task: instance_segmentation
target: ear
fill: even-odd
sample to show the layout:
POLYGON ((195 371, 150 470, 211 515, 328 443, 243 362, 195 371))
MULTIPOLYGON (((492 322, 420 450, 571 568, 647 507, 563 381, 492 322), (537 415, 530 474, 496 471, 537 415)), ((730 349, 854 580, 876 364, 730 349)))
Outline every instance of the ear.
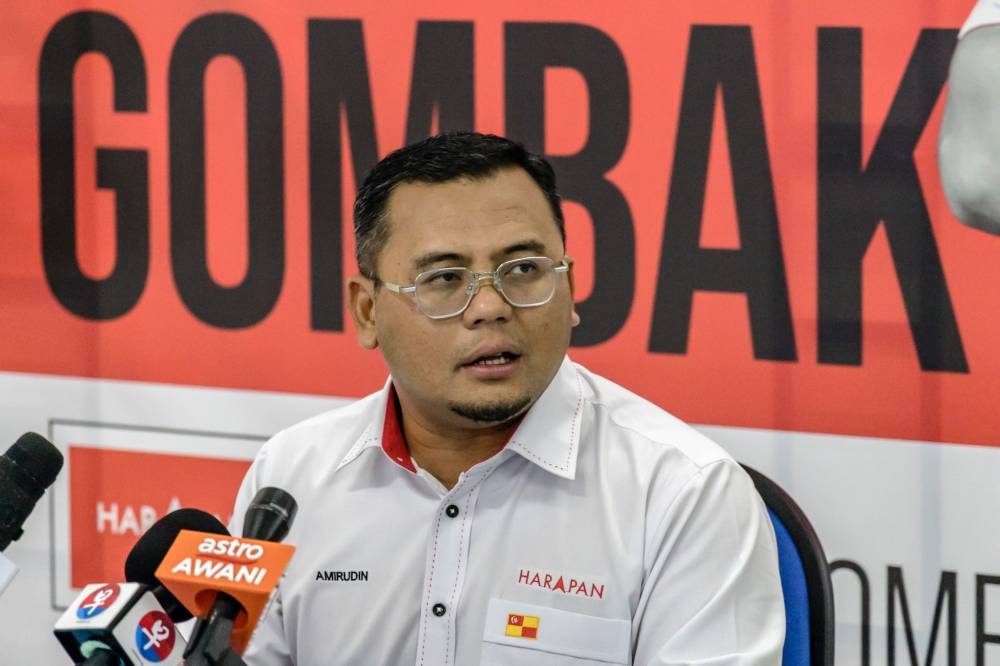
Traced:
POLYGON ((349 279, 347 288, 349 308, 355 327, 357 337, 360 345, 366 349, 375 349, 378 345, 375 323, 375 285, 372 280, 358 273, 349 279))
POLYGON ((581 319, 575 308, 575 292, 574 263, 572 257, 566 257, 568 261, 569 267, 567 274, 570 289, 571 299, 571 326, 576 327, 581 323, 581 319))

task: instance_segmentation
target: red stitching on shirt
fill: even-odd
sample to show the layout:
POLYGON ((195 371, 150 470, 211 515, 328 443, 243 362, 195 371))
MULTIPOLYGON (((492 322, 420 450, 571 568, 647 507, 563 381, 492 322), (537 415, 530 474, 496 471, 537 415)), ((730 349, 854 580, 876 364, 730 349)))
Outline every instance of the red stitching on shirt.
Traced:
POLYGON ((431 591, 436 563, 436 555, 438 543, 438 538, 441 521, 441 513, 439 510, 434 530, 434 545, 432 551, 432 558, 430 570, 427 581, 425 605, 423 611, 423 622, 422 627, 423 639, 421 644, 420 663, 424 663, 426 643, 427 639, 427 624, 431 603, 431 591))
POLYGON ((367 445, 378 440, 377 436, 369 436, 369 437, 356 443, 341 462, 338 467, 349 463, 356 459, 367 445))
POLYGON ((573 441, 575 436, 578 419, 580 415, 583 402, 583 395, 582 380, 577 372, 578 390, 578 401, 571 421, 570 440, 570 445, 567 450, 567 456, 565 464, 561 467, 550 461, 539 456, 530 450, 521 441, 512 440, 513 443, 517 444, 523 454, 537 461, 551 466, 560 471, 568 471, 573 451, 573 441))
MULTIPOLYGON (((419 664, 423 664, 425 660, 428 616, 431 604, 431 594, 436 564, 436 557, 442 513, 438 511, 434 529, 434 545, 432 551, 432 559, 427 584, 426 598, 423 613, 422 631, 423 639, 421 643, 419 664)), ((561 468, 529 451, 523 444, 517 443, 526 455, 564 471, 569 469, 577 423, 581 412, 583 401, 582 379, 577 371, 578 399, 571 422, 570 440, 565 465, 561 468)), ((466 500, 466 516, 473 491, 488 478, 499 465, 496 465, 483 475, 479 482, 469 490, 466 500)), ((446 635, 446 663, 450 654, 451 634, 453 621, 450 618, 446 635)), ((455 617, 454 607, 456 600, 458 578, 456 575, 449 603, 453 610, 452 618, 455 617)), ((464 522, 459 547, 459 557, 458 564, 460 569, 463 555, 464 533, 464 522)))
POLYGON ((549 460, 541 457, 526 448, 524 444, 517 442, 517 443, 523 454, 543 464, 554 468, 561 471, 566 471, 569 467, 561 467, 553 463, 549 460))
MULTIPOLYGON (((460 569, 462 564, 464 553, 464 530, 465 521, 470 519, 469 516, 470 506, 473 494, 476 490, 493 472, 501 463, 498 463, 489 469, 477 483, 468 491, 463 512, 463 521, 462 530, 460 534, 458 569, 460 569)), ((457 591, 459 579, 457 575, 454 580, 453 588, 449 600, 449 605, 455 610, 450 619, 446 636, 446 645, 445 661, 446 665, 450 656, 451 638, 452 627, 457 616, 457 591)))
POLYGON ((583 400, 583 392, 582 379, 578 371, 576 375, 578 386, 578 399, 575 411, 573 416, 570 435, 570 440, 571 444, 568 448, 565 469, 569 469, 571 455, 573 450, 573 443, 576 431, 577 421, 581 411, 583 400))

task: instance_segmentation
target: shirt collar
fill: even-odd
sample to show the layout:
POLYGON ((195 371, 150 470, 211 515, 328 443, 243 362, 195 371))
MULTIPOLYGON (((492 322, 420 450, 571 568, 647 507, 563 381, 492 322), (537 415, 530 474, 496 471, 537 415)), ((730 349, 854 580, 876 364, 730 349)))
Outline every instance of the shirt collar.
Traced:
POLYGON ((408 471, 416 473, 416 467, 410 454, 402 430, 400 420, 400 409, 395 390, 390 381, 388 388, 388 396, 386 402, 381 439, 381 446, 383 451, 388 458, 408 471))
POLYGON ((538 466, 562 478, 574 479, 581 431, 584 401, 583 383, 579 373, 568 357, 564 357, 562 364, 550 384, 529 411, 508 443, 507 447, 538 466))
MULTIPOLYGON (((547 388, 528 412, 505 447, 536 465, 562 478, 574 479, 575 475, 584 399, 582 379, 571 361, 566 357, 547 388)), ((373 421, 338 466, 338 470, 353 461, 366 449, 379 447, 387 458, 409 472, 416 473, 416 467, 409 453, 400 424, 398 400, 390 377, 383 388, 376 396, 375 414, 384 413, 381 423, 373 421)))
POLYGON ((416 473, 416 467, 409 453, 402 431, 400 422, 398 400, 390 377, 386 382, 382 390, 373 395, 375 402, 371 413, 384 415, 381 422, 373 420, 338 465, 337 471, 353 461, 366 449, 378 447, 395 464, 412 473, 416 473))

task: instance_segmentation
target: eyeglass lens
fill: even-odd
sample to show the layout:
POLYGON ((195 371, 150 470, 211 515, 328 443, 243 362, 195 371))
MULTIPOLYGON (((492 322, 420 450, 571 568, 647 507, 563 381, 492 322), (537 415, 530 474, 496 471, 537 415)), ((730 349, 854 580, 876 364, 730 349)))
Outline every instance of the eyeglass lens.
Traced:
MULTIPOLYGON (((476 273, 466 268, 445 268, 421 274, 415 283, 417 300, 421 309, 430 316, 454 315, 465 309, 475 292, 481 279, 495 275, 490 273, 476 273)), ((512 306, 529 307, 543 304, 549 300, 554 292, 555 281, 552 260, 544 257, 532 257, 505 262, 496 269, 494 286, 512 306)))

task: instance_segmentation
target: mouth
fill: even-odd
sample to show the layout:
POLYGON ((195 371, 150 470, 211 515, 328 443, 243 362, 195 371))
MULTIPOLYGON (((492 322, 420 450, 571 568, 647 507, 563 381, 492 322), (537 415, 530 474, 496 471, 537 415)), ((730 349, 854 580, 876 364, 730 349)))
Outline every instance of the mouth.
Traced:
POLYGON ((511 351, 501 351, 499 352, 489 353, 478 355, 469 361, 462 364, 462 367, 500 367, 512 364, 521 356, 511 351))

